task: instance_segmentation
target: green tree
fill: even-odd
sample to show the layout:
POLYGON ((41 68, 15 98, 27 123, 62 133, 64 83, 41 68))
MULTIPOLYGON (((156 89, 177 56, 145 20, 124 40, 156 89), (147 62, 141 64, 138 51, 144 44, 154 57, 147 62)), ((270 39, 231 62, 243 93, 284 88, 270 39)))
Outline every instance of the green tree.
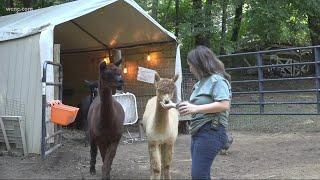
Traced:
POLYGON ((227 19, 227 12, 228 0, 222 0, 221 3, 222 8, 221 27, 221 32, 220 49, 220 54, 225 54, 226 52, 225 47, 226 35, 227 19))
POLYGON ((307 18, 307 26, 309 30, 310 42, 313 45, 319 45, 320 43, 320 2, 317 0, 293 0, 288 2, 302 15, 307 18))
MULTIPOLYGON (((185 59, 187 52, 196 45, 201 44, 207 45, 216 53, 227 54, 239 51, 249 51, 261 49, 280 44, 292 46, 299 46, 316 45, 320 44, 320 5, 319 0, 219 0, 136 0, 136 2, 164 27, 170 31, 175 33, 179 40, 183 45, 181 50, 183 59, 185 59)), ((71 1, 69 0, 0 0, 0 15, 5 15, 16 12, 6 11, 6 7, 24 7, 29 6, 35 9, 59 4, 71 1)))
POLYGON ((239 33, 241 25, 242 17, 243 10, 244 0, 239 0, 241 1, 237 1, 237 3, 235 5, 234 22, 232 29, 232 32, 231 41, 236 42, 238 41, 239 37, 239 33))

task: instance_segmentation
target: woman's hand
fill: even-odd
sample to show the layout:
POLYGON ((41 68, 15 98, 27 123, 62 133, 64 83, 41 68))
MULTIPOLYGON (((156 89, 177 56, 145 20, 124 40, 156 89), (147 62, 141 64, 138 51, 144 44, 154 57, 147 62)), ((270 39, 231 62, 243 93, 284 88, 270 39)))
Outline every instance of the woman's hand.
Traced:
POLYGON ((199 106, 190 103, 188 102, 183 102, 179 104, 178 105, 178 110, 179 112, 182 116, 190 114, 196 113, 198 112, 197 107, 199 106))
POLYGON ((182 115, 186 115, 196 113, 218 113, 224 111, 229 110, 230 106, 230 102, 228 101, 222 101, 220 102, 215 102, 207 104, 197 105, 191 104, 188 102, 184 102, 179 104, 178 107, 179 113, 182 115))
POLYGON ((176 108, 176 103, 171 102, 167 104, 166 104, 162 102, 160 102, 161 106, 165 109, 167 110, 171 108, 176 108))

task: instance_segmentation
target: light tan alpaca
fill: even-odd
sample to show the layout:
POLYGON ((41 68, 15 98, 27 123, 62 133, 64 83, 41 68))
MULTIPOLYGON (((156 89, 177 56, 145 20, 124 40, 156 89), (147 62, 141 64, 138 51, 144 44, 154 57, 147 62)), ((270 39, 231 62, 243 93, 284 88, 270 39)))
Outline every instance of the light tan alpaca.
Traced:
POLYGON ((173 154, 174 145, 178 132, 178 111, 174 108, 166 110, 162 107, 160 103, 168 104, 172 102, 172 100, 175 88, 175 82, 178 78, 177 74, 173 79, 161 78, 156 72, 155 80, 156 96, 148 100, 144 114, 142 123, 147 136, 150 161, 151 176, 150 179, 160 179, 161 177, 165 179, 171 179, 170 170, 171 163, 173 154))

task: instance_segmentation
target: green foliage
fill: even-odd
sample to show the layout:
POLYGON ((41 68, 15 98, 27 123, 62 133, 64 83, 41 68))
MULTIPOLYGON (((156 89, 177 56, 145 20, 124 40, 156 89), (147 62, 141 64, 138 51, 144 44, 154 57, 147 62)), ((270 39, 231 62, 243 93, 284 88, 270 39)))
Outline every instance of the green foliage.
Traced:
POLYGON ((7 15, 6 7, 5 2, 5 0, 0 0, 0 15, 2 16, 3 15, 7 15))
POLYGON ((0 16, 7 15, 11 14, 18 13, 31 9, 35 9, 47 7, 64 3, 72 1, 75 1, 73 0, 33 0, 31 6, 32 7, 24 7, 23 2, 23 0, 0 0, 0 16), (10 5, 11 3, 12 5, 12 6, 10 5))
MULTIPOLYGON (((252 51, 269 47, 278 44, 293 46, 305 46, 310 45, 310 36, 308 24, 308 15, 314 15, 320 18, 320 4, 318 0, 244 0, 242 19, 239 34, 238 42, 232 42, 231 39, 234 22, 235 9, 241 1, 239 0, 229 0, 227 6, 227 12, 228 16, 227 21, 226 39, 224 43, 224 48, 228 54, 240 51, 252 51)), ((185 61, 188 51, 194 47, 195 37, 200 34, 209 34, 211 44, 211 48, 215 53, 219 54, 221 41, 221 25, 222 3, 227 2, 223 0, 213 0, 212 6, 208 6, 207 0, 202 0, 202 8, 198 9, 194 9, 192 5, 193 0, 179 0, 180 4, 179 11, 179 39, 183 45, 181 52, 183 66, 186 67, 185 61), (208 10, 211 12, 210 16, 205 16, 208 10), (204 25, 198 26, 199 23, 204 25)), ((172 32, 174 32, 175 26, 175 5, 174 0, 159 0, 158 20, 160 24, 172 32)), ((138 3, 149 13, 152 5, 151 0, 139 0, 138 3)))
MULTIPOLYGON (((208 37, 211 43, 211 48, 215 53, 219 54, 221 43, 227 53, 232 53, 240 51, 252 51, 258 49, 263 49, 276 44, 283 44, 293 46, 305 46, 310 45, 310 30, 308 24, 308 17, 311 16, 320 18, 320 5, 319 0, 244 0, 243 11, 238 40, 232 43, 231 38, 234 25, 235 11, 241 0, 212 0, 212 6, 208 2, 211 0, 201 0, 202 7, 198 8, 194 8, 192 4, 195 0, 179 0, 179 26, 178 24, 179 33, 178 37, 183 46, 181 50, 184 68, 186 65, 185 61, 188 51, 194 47, 195 43, 195 36, 202 35, 208 37), (223 3, 227 3, 226 39, 222 42, 221 37, 221 19, 223 3)), ((176 9, 175 0, 159 0, 157 18, 159 23, 173 33, 177 27, 175 23, 176 19, 176 9)), ((64 3, 71 0, 34 0, 33 7, 35 9, 64 3)), ((151 14, 152 4, 152 0, 135 0, 146 11, 151 14)), ((9 12, 5 10, 9 0, 0 0, 0 15, 5 15, 16 12, 9 12)), ((14 7, 22 7, 22 0, 12 0, 14 7)))

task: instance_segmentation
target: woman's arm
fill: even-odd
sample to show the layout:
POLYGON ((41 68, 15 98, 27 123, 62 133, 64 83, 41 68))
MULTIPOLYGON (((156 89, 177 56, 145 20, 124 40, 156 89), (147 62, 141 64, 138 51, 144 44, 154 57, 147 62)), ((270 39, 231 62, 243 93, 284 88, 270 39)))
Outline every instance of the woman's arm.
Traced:
MULTIPOLYGON (((211 103, 199 105, 192 104, 188 102, 185 102, 178 104, 178 109, 181 115, 184 115, 196 113, 216 113, 225 111, 230 109, 231 91, 231 89, 230 85, 227 80, 221 79, 222 78, 215 79, 217 78, 212 78, 212 82, 211 87, 212 85, 212 90, 211 94, 207 94, 212 96, 212 98, 213 102, 211 103)), ((210 84, 203 84, 207 86, 203 88, 207 88, 210 87, 210 84)))
POLYGON ((179 107, 178 109, 180 114, 182 115, 186 115, 196 113, 216 113, 224 111, 230 109, 230 101, 226 100, 222 101, 220 101, 207 104, 199 105, 195 105, 188 102, 183 102, 178 105, 179 107))
POLYGON ((230 105, 229 101, 221 101, 219 102, 214 102, 209 104, 199 105, 198 105, 197 109, 196 107, 197 112, 204 113, 216 113, 228 110, 230 109, 230 105))

